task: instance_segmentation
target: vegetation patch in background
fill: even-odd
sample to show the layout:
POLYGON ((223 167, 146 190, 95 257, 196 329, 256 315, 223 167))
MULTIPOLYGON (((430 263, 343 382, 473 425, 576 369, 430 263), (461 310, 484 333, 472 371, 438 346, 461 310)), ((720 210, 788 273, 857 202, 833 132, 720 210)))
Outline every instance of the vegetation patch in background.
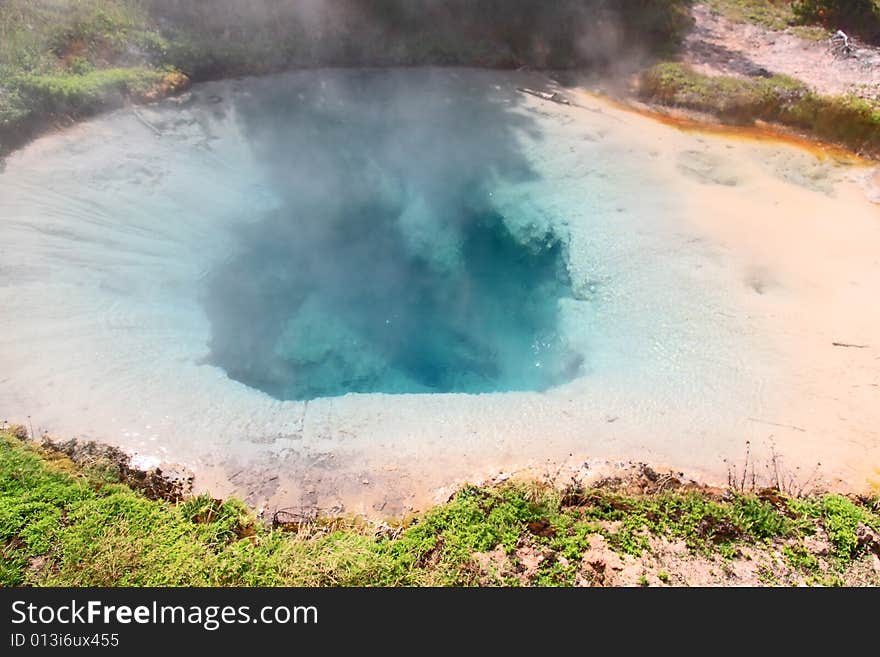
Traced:
MULTIPOLYGON (((690 0, 484 0, 340 0, 314 3, 291 0, 187 0, 6 0, 0 4, 0 154, 46 129, 126 102, 156 99, 186 87, 189 82, 318 66, 460 65, 502 68, 603 68, 620 66, 621 61, 675 52, 691 25, 690 0)), ((768 82, 699 81, 691 72, 660 67, 643 75, 645 93, 662 101, 712 112, 714 101, 724 118, 744 122, 756 118, 778 121, 869 153, 877 153, 876 111, 863 101, 847 98, 829 99, 802 92, 792 80, 776 78, 768 82)), ((742 0, 707 0, 710 6, 738 20, 748 20, 776 29, 799 23, 849 27, 869 37, 880 13, 878 0, 801 0, 797 2, 742 0)))
POLYGON ((820 24, 832 30, 843 29, 874 43, 880 42, 880 3, 876 0, 792 0, 791 7, 794 15, 799 22, 807 24, 812 23, 820 24))
POLYGON ((688 11, 690 0, 492 0, 335 0, 331 2, 303 2, 296 0, 3 0, 0 4, 0 154, 47 128, 134 100, 157 98, 185 87, 189 82, 323 66, 388 66, 459 65, 500 68, 539 67, 601 67, 616 63, 626 43, 638 43, 640 53, 673 51, 691 22, 688 11))
POLYGON ((161 97, 187 86, 188 80, 167 61, 167 43, 138 0, 6 0, 0 7, 0 153, 7 151, 49 126, 66 122, 119 106, 128 100, 142 101, 161 97))
POLYGON ((372 66, 395 65, 463 65, 508 68, 513 67, 564 68, 608 65, 620 57, 625 43, 636 43, 645 52, 673 50, 690 24, 689 0, 533 0, 342 0, 320 3, 305 3, 288 0, 261 0, 244 4, 237 0, 143 0, 151 16, 158 18, 170 43, 170 61, 199 80, 240 70, 252 72, 321 65, 372 66))
POLYGON ((414 518, 377 525, 356 518, 277 523, 274 529, 257 520, 242 502, 200 495, 178 503, 149 499, 112 479, 112 470, 95 463, 83 470, 60 453, 45 451, 26 440, 27 430, 0 432, 0 585, 75 586, 249 586, 558 585, 623 583, 661 585, 686 583, 686 565, 692 561, 723 571, 754 559, 768 565, 767 581, 778 583, 880 583, 880 573, 871 576, 872 551, 880 552, 880 501, 869 497, 858 501, 836 495, 793 499, 773 492, 738 494, 706 489, 666 489, 673 481, 666 477, 651 493, 632 493, 611 488, 558 490, 535 482, 461 489, 450 501, 414 518), (681 545, 673 557, 664 557, 658 545, 681 545), (825 552, 810 547, 817 534, 825 537, 825 552))
POLYGON ((773 30, 782 30, 796 24, 798 20, 792 9, 792 0, 705 0, 705 4, 712 9, 735 21, 746 22, 751 22, 773 30))
POLYGON ((752 124, 756 120, 778 123, 807 133, 819 139, 838 144, 862 154, 873 156, 880 154, 880 107, 877 103, 853 96, 822 96, 812 91, 802 83, 787 76, 777 75, 767 78, 745 78, 703 75, 681 63, 661 63, 640 74, 639 95, 646 101, 709 113, 733 124, 752 124))
POLYGON ((707 6, 734 21, 754 23, 771 30, 783 30, 790 27, 799 35, 815 38, 840 29, 875 43, 880 39, 880 1, 876 0, 703 0, 707 6), (822 26, 822 30, 811 31, 810 26, 822 26))

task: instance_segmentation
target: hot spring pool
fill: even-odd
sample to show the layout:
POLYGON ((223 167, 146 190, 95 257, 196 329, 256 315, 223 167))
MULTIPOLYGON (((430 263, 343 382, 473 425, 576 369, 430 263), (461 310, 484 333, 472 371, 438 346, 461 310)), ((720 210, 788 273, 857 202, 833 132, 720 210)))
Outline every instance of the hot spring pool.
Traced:
MULTIPOLYGON (((859 285, 866 290, 879 280, 867 246, 878 240, 875 206, 848 189, 861 172, 789 146, 682 133, 573 91, 574 107, 548 103, 516 90, 548 84, 536 75, 459 70, 407 71, 321 71, 200 85, 189 96, 108 115, 38 141, 8 159, 0 179, 0 308, 0 416, 12 420, 30 416, 38 430, 100 438, 153 458, 185 462, 217 493, 236 491, 256 503, 301 503, 392 510, 452 481, 507 467, 565 460, 569 454, 642 459, 718 476, 749 440, 772 440, 810 461, 819 453, 841 480, 860 476, 854 463, 879 452, 873 414, 854 402, 843 441, 828 414, 793 411, 833 394, 803 377, 803 323, 828 276, 811 288, 793 263, 770 254, 773 241, 811 234, 827 255, 826 216, 847 212, 857 227, 852 239, 865 247, 859 285)), ((877 328, 873 316, 847 324, 847 339, 877 328)), ((821 354, 809 365, 812 382, 825 371, 821 354)), ((835 368, 860 355, 832 353, 835 368)))

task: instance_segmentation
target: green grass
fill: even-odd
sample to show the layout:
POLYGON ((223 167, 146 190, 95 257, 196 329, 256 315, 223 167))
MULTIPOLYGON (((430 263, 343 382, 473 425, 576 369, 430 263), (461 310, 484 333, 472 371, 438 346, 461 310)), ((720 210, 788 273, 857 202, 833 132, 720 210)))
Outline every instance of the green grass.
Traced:
POLYGON ((880 0, 792 0, 791 7, 797 21, 804 24, 817 24, 822 25, 832 30, 843 29, 868 41, 876 43, 880 42, 880 0))
POLYGON ((0 11, 0 68, 22 72, 45 72, 70 67, 78 57, 94 65, 127 59, 143 61, 143 56, 156 49, 161 50, 163 42, 140 3, 134 0, 5 0, 0 11))
POLYGON ((0 6, 0 153, 7 151, 48 126, 116 107, 128 99, 138 100, 162 95, 185 85, 186 81, 167 62, 168 45, 138 0, 5 0, 0 6))
POLYGON ((837 144, 866 155, 877 156, 880 152, 880 105, 854 96, 824 96, 814 93, 798 81, 786 76, 779 75, 768 78, 744 78, 702 75, 680 63, 662 63, 641 74, 639 92, 642 98, 665 105, 686 108, 710 113, 729 123, 747 125, 758 119, 781 124, 805 132, 818 139, 837 144))
POLYGON ((851 560, 860 548, 856 538, 856 529, 861 523, 880 532, 880 516, 866 508, 855 504, 848 498, 838 495, 827 495, 817 499, 793 500, 791 504, 791 510, 806 521, 819 520, 827 533, 833 547, 835 558, 844 562, 851 560))
POLYGON ((166 76, 164 72, 142 67, 130 67, 95 70, 76 75, 55 74, 33 75, 26 75, 13 79, 18 95, 28 100, 29 107, 40 107, 41 111, 49 115, 79 115, 91 113, 101 109, 119 105, 125 98, 144 96, 166 76))
POLYGON ((783 549, 783 554, 786 560, 791 566, 800 570, 800 571, 812 574, 817 574, 820 570, 820 563, 817 557, 810 552, 803 544, 797 544, 793 546, 785 546, 783 549))
POLYGON ((705 0, 705 4, 714 10, 732 20, 740 22, 752 22, 769 29, 781 30, 797 23, 798 20, 793 11, 789 0, 705 0))
MULTIPOLYGON (((480 570, 473 555, 500 549, 515 565, 519 547, 531 545, 547 554, 530 583, 549 586, 572 585, 591 537, 599 533, 620 554, 642 554, 651 535, 683 539, 695 554, 733 556, 739 545, 765 545, 785 538, 794 542, 785 554, 793 569, 816 569, 811 556, 797 546, 799 540, 823 526, 834 544, 836 572, 842 572, 862 553, 855 536, 859 523, 880 528, 880 515, 837 495, 788 501, 783 509, 750 495, 721 500, 701 492, 628 495, 599 490, 558 491, 538 485, 517 484, 496 488, 465 487, 449 502, 398 525, 397 531, 375 531, 370 524, 354 519, 328 519, 294 532, 273 530, 257 521, 241 501, 219 501, 203 494, 178 504, 151 500, 121 484, 109 482, 106 472, 83 471, 64 457, 42 450, 0 431, 0 585, 79 586, 234 586, 306 585, 311 586, 502 585, 523 583, 508 575, 480 570)), ((669 582, 669 574, 661 571, 659 581, 669 582)))
POLYGON ((828 38, 829 33, 842 28, 851 34, 875 43, 880 39, 880 0, 702 0, 713 10, 736 22, 750 22, 772 30, 789 30, 805 39, 818 40, 828 38))
POLYGON ((601 13, 613 12, 622 37, 647 50, 673 52, 690 22, 687 10, 690 0, 583 0, 550 4, 541 0, 518 0, 513 9, 509 0, 445 0, 345 0, 329 12, 307 12, 298 2, 265 2, 252 6, 236 0, 4 0, 0 2, 0 156, 47 128, 134 100, 160 97, 184 86, 188 80, 199 81, 322 66, 392 66, 459 65, 497 68, 599 66, 613 62, 615 53, 581 48, 585 33, 601 13))
MULTIPOLYGON (((880 516, 868 508, 855 504, 848 498, 838 495, 827 495, 820 498, 794 499, 789 501, 790 511, 801 520, 806 531, 813 527, 821 527, 827 536, 831 546, 831 560, 835 567, 829 572, 824 572, 818 559, 801 543, 783 548, 784 559, 794 568, 810 576, 807 581, 823 585, 842 585, 840 573, 859 556, 862 549, 857 539, 857 529, 861 524, 880 532, 880 516)), ((879 499, 871 505, 876 510, 879 499)))

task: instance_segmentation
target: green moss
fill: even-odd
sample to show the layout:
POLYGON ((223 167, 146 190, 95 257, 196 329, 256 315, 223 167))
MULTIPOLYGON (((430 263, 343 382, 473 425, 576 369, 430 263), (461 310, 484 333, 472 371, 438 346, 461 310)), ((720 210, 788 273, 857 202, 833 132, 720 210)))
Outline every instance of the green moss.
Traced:
POLYGON ((785 546, 783 549, 783 554, 787 562, 797 569, 810 573, 818 573, 820 565, 818 559, 802 544, 800 543, 793 546, 785 546))
POLYGON ((68 74, 25 75, 11 80, 17 92, 34 112, 50 115, 80 115, 92 113, 101 109, 118 106, 127 97, 144 95, 164 78, 164 72, 138 67, 128 68, 115 68, 90 71, 80 75, 68 74))
POLYGON ((839 568, 816 582, 831 583, 862 552, 855 535, 859 523, 880 528, 880 515, 841 496, 788 500, 782 509, 754 496, 735 496, 721 501, 701 492, 628 495, 599 490, 571 491, 565 495, 541 486, 518 484, 495 488, 465 487, 449 502, 401 525, 397 532, 375 534, 367 524, 353 520, 328 520, 296 533, 273 530, 259 523, 241 502, 199 495, 177 505, 147 499, 125 486, 76 468, 67 460, 0 432, 0 585, 113 586, 233 586, 364 586, 520 584, 511 574, 477 567, 474 554, 501 551, 516 572, 525 546, 544 555, 531 583, 552 586, 571 586, 578 577, 583 556, 594 536, 603 535, 614 550, 635 555, 647 550, 651 536, 682 539, 697 553, 733 556, 738 546, 780 540, 794 541, 784 550, 785 560, 797 571, 814 574, 815 560, 798 541, 821 525, 832 539, 839 568))
POLYGON ((838 144, 866 155, 880 155, 880 107, 865 100, 852 96, 832 97, 817 95, 800 82, 789 77, 779 75, 766 78, 744 78, 702 75, 680 63, 661 63, 642 73, 639 91, 641 98, 666 105, 686 108, 714 114, 726 122, 744 125, 752 124, 756 120, 774 122, 806 132, 819 139, 838 144))
POLYGON ((857 557, 860 551, 856 533, 857 527, 861 524, 880 532, 880 516, 863 506, 858 505, 848 498, 838 495, 830 494, 817 498, 791 501, 792 510, 806 520, 815 519, 820 521, 834 548, 835 555, 842 563, 847 563, 857 557))

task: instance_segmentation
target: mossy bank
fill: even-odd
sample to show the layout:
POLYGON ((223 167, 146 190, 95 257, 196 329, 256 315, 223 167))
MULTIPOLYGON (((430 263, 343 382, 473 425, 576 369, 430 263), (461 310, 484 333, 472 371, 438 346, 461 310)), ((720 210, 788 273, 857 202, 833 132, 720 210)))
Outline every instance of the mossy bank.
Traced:
POLYGON ((0 156, 45 130, 129 102, 155 99, 183 89, 191 82, 268 73, 298 68, 333 67, 450 65, 498 68, 539 67, 603 67, 617 55, 612 43, 584 49, 581 45, 586 35, 612 33, 638 42, 652 52, 673 51, 688 25, 687 0, 572 0, 548 3, 537 0, 450 0, 440 3, 429 0, 343 0, 321 3, 305 3, 292 0, 261 0, 245 3, 234 0, 6 0, 0 4, 0 156))
POLYGON ((641 99, 664 106, 692 110, 713 115, 723 122, 735 125, 752 125, 758 120, 784 126, 869 157, 880 157, 880 103, 852 96, 823 96, 812 91, 804 84, 792 78, 782 75, 752 78, 702 75, 684 64, 671 62, 659 64, 643 72, 638 80, 638 94, 641 99))
MULTIPOLYGON (((301 3, 288 0, 261 0, 245 5, 235 0, 9 0, 0 4, 0 156, 48 129, 130 102, 148 102, 183 90, 192 82, 305 68, 336 66, 470 66, 496 68, 576 69, 601 73, 636 67, 642 62, 675 56, 693 23, 692 0, 573 0, 549 3, 538 0, 494 0, 476 3, 468 0, 342 0, 330 3, 301 3)), ((770 121, 873 157, 880 155, 880 113, 876 104, 859 98, 820 96, 794 80, 778 76, 768 79, 708 78, 672 62, 649 69, 641 75, 640 96, 650 103, 699 110, 729 122, 770 121)), ((823 39, 827 29, 843 25, 868 40, 880 39, 880 5, 877 1, 801 0, 794 2, 759 2, 755 0, 707 0, 707 5, 734 20, 750 22, 775 31, 789 27, 823 39)))
POLYGON ((356 518, 305 519, 277 514, 272 525, 257 518, 243 503, 204 495, 174 502, 152 499, 118 481, 118 470, 99 458, 84 466, 26 440, 26 430, 0 431, 0 586, 234 585, 385 586, 434 585, 518 586, 627 585, 637 586, 759 584, 782 585, 879 585, 880 577, 880 496, 852 498, 828 494, 797 499, 771 490, 745 494, 693 486, 643 467, 638 479, 608 481, 593 489, 560 489, 540 483, 511 483, 494 487, 464 487, 447 502, 419 516, 376 524, 356 518))

